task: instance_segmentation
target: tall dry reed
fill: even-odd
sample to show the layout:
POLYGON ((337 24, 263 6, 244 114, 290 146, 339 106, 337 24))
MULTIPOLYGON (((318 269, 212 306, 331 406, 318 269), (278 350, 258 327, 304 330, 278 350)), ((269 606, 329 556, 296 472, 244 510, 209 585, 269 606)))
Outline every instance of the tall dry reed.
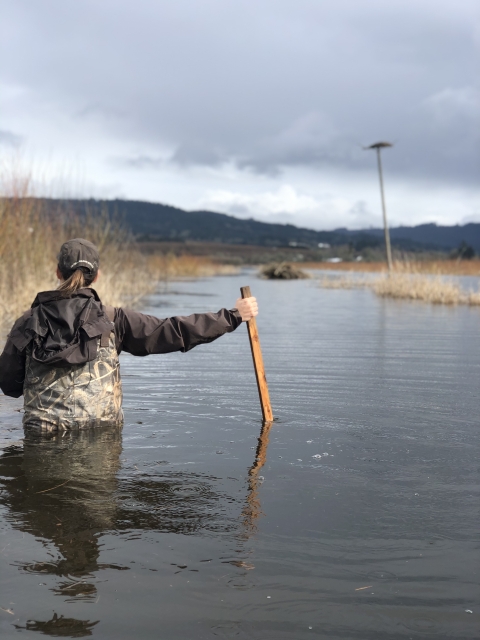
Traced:
POLYGON ((33 197, 30 188, 30 177, 19 179, 16 174, 7 181, 3 180, 0 196, 0 324, 3 328, 30 307, 37 292, 54 289, 59 285, 56 277, 57 255, 62 242, 75 237, 82 237, 92 241, 100 250, 100 276, 94 286, 104 303, 116 306, 134 305, 145 296, 153 292, 159 284, 180 277, 194 277, 233 273, 237 269, 229 265, 218 264, 208 258, 191 256, 159 255, 144 256, 119 218, 111 218, 107 212, 87 207, 82 214, 68 210, 65 205, 57 202, 55 210, 51 201, 33 197))
POLYGON ((456 305, 460 304, 473 306, 480 305, 480 291, 465 290, 459 281, 450 277, 445 277, 440 266, 436 269, 432 264, 426 271, 424 263, 411 261, 405 262, 398 262, 394 264, 393 272, 389 273, 384 270, 380 273, 362 277, 357 274, 353 274, 331 277, 324 276, 318 280, 322 288, 336 289, 371 288, 378 296, 399 299, 417 300, 434 304, 456 305))
POLYGON ((465 290, 458 279, 444 276, 440 270, 432 270, 429 274, 419 268, 418 263, 411 262, 403 263, 397 262, 391 274, 385 273, 372 281, 372 289, 378 296, 400 299, 418 300, 434 304, 459 305, 480 305, 480 292, 465 290))
POLYGON ((54 289, 59 285, 56 276, 57 255, 61 244, 72 237, 85 237, 99 247, 101 259, 100 275, 95 287, 103 301, 108 304, 118 305, 127 304, 133 305, 142 297, 154 290, 160 275, 150 268, 146 258, 142 256, 123 229, 103 215, 88 215, 81 220, 62 211, 53 216, 45 208, 40 201, 28 198, 0 199, 0 321, 11 321, 29 308, 37 292, 54 289))
MULTIPOLYGON (((400 264, 400 268, 407 266, 412 272, 419 273, 437 275, 468 276, 480 276, 480 259, 476 258, 471 260, 446 259, 438 260, 406 260, 396 261, 394 264, 396 269, 400 264)), ((317 262, 308 262, 302 263, 302 268, 325 271, 340 271, 350 273, 383 273, 387 271, 387 267, 385 263, 381 262, 343 262, 339 263, 317 262)))
POLYGON ((0 202, 0 319, 11 320, 29 307, 37 291, 55 288, 55 255, 53 247, 55 239, 60 237, 58 225, 47 224, 43 217, 41 209, 35 201, 25 198, 21 192, 18 197, 2 198, 0 202))
POLYGON ((372 283, 372 289, 378 296, 400 299, 420 300, 428 303, 453 305, 467 303, 466 294, 457 282, 446 280, 438 276, 429 276, 412 273, 400 273, 395 271, 391 274, 382 275, 372 283))
POLYGON ((0 196, 0 324, 9 323, 29 308, 37 292, 54 289, 59 285, 56 276, 57 254, 62 243, 74 237, 85 237, 99 247, 101 259, 101 273, 96 288, 105 304, 134 304, 143 296, 153 291, 161 274, 152 269, 147 260, 136 247, 132 239, 119 220, 113 220, 105 213, 87 210, 84 216, 75 215, 60 205, 55 211, 45 200, 32 197, 30 187, 31 181, 29 176, 21 179, 15 175, 7 181, 3 175, 0 196))

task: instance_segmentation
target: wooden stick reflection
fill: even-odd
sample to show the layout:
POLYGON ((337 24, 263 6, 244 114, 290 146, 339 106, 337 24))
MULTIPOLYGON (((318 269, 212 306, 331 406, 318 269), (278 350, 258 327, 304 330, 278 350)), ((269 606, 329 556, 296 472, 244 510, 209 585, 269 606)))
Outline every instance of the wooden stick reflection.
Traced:
POLYGON ((248 473, 249 477, 248 482, 248 492, 246 500, 246 504, 242 512, 247 536, 256 531, 256 522, 260 515, 262 515, 261 506, 259 496, 259 487, 261 483, 259 472, 264 465, 266 461, 267 450, 269 442, 269 436, 273 423, 272 421, 263 421, 256 451, 256 456, 253 464, 250 468, 248 473))

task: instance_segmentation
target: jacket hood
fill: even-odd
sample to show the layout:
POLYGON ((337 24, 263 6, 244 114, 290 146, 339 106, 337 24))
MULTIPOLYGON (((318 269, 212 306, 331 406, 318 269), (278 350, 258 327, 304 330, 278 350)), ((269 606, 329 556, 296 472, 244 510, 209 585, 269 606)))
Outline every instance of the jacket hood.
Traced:
POLYGON ((47 291, 39 293, 32 304, 31 312, 11 331, 10 340, 22 352, 28 345, 32 345, 32 357, 39 362, 59 366, 70 364, 80 364, 93 360, 97 352, 97 338, 104 334, 109 334, 113 329, 113 324, 109 321, 96 291, 90 288, 79 289, 71 297, 63 297, 59 291, 47 291))

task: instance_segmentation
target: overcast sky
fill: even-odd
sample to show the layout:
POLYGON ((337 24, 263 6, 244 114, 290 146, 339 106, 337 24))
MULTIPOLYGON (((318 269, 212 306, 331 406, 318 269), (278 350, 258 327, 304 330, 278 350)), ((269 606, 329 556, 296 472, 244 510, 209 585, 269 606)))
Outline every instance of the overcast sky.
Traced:
POLYGON ((387 205, 392 225, 431 222, 446 224, 480 221, 480 2, 474 0, 60 0, 2 0, 0 7, 0 155, 6 163, 19 155, 41 173, 41 188, 49 194, 148 200, 193 209, 203 208, 269 221, 280 221, 320 229, 380 226, 381 214, 375 153, 361 148, 383 139, 396 144, 383 152, 387 205))

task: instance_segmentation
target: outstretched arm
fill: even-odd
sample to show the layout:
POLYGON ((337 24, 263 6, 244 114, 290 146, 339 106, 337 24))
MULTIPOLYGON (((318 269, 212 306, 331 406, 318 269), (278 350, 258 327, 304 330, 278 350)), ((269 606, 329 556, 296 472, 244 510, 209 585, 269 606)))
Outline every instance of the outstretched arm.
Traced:
POLYGON ((222 309, 216 313, 193 314, 189 316, 179 316, 163 319, 122 308, 116 309, 115 316, 115 331, 117 348, 118 352, 124 350, 134 355, 141 356, 179 351, 185 352, 200 344, 211 342, 226 333, 232 332, 241 324, 242 320, 248 320, 259 312, 255 298, 237 300, 237 307, 231 310, 222 309))

